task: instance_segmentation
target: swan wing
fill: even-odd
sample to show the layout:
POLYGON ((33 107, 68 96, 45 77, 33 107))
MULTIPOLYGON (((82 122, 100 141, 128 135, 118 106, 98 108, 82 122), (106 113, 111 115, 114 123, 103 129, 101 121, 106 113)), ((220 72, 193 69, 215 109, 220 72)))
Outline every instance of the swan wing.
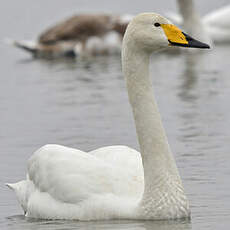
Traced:
POLYGON ((89 14, 84 14, 80 15, 76 15, 61 22, 50 28, 42 33, 39 38, 39 42, 45 44, 52 44, 61 41, 77 40, 80 41, 84 40, 91 36, 100 36, 107 32, 110 28, 110 17, 109 15, 101 14, 97 15, 89 14))
POLYGON ((116 165, 109 164, 104 160, 91 154, 83 152, 82 151, 57 145, 46 145, 37 151, 30 159, 28 165, 28 172, 29 178, 33 183, 36 189, 42 192, 46 192, 55 199, 62 202, 71 203, 77 203, 89 199, 94 195, 113 194, 116 196, 138 196, 140 192, 140 188, 136 190, 138 183, 132 172, 129 168, 123 168, 116 165))
POLYGON ((135 170, 139 170, 143 171, 142 160, 140 153, 134 149, 131 148, 127 146, 118 145, 116 146, 110 146, 99 148, 90 152, 89 153, 94 156, 110 164, 118 166, 123 168, 126 167, 130 168, 132 171, 135 167, 135 170))
POLYGON ((98 158, 113 166, 120 167, 125 170, 129 172, 130 180, 132 181, 135 177, 135 181, 139 184, 138 189, 138 191, 140 187, 142 189, 144 185, 144 177, 142 161, 141 154, 137 151, 127 146, 122 146, 116 145, 118 146, 109 146, 100 148, 90 152, 89 153, 98 158))

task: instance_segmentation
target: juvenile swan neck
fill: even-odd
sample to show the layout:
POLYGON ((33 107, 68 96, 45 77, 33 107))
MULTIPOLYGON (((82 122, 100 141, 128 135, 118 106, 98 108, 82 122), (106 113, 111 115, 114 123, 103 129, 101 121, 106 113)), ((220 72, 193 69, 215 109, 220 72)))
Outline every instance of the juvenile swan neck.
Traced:
POLYGON ((172 216, 175 214, 167 213, 171 204, 178 194, 186 200, 177 168, 173 157, 172 156, 161 120, 160 114, 153 94, 153 90, 151 80, 149 76, 149 64, 150 54, 138 48, 136 44, 130 40, 127 34, 126 35, 123 42, 122 59, 123 72, 125 76, 129 99, 133 112, 140 149, 144 170, 145 187, 143 196, 139 208, 145 215, 143 218, 153 217, 160 218, 164 215, 172 216))

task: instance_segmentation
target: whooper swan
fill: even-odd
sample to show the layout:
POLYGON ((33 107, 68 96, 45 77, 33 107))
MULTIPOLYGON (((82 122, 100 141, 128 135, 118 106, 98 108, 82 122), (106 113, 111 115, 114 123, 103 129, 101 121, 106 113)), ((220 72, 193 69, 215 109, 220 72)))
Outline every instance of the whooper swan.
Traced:
POLYGON ((177 46, 201 48, 209 48, 209 46, 194 39, 184 33, 165 18, 156 13, 144 13, 135 17, 129 24, 124 37, 122 51, 122 65, 127 85, 129 99, 133 112, 140 149, 140 153, 126 146, 110 146, 87 153, 79 150, 57 145, 46 145, 35 152, 28 162, 28 172, 27 179, 14 184, 6 184, 15 191, 17 197, 27 217, 50 219, 102 220, 107 219, 172 219, 190 217, 189 204, 173 157, 171 153, 161 119, 153 93, 151 79, 149 75, 149 61, 151 53, 165 47, 172 46, 177 46))

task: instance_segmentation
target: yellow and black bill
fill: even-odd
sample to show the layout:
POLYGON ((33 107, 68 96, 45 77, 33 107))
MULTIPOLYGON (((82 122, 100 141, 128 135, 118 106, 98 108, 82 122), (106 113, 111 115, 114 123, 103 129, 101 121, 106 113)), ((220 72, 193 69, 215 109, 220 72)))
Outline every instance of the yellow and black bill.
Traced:
POLYGON ((211 47, 207 44, 199 41, 195 39, 183 32, 178 28, 174 25, 170 24, 161 24, 161 26, 163 29, 165 34, 168 39, 169 43, 169 45, 174 46, 186 47, 197 48, 207 49, 211 47))

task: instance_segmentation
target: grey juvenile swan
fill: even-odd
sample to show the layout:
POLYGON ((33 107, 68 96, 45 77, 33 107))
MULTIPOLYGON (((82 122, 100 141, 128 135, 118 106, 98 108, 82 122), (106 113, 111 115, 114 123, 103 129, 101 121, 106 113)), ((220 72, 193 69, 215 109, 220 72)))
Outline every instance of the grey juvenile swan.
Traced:
POLYGON ((129 22, 133 16, 129 15, 96 14, 78 14, 60 22, 44 31, 38 38, 36 41, 20 41, 8 39, 4 41, 26 51, 38 58, 56 58, 64 56, 77 56, 94 55, 107 54, 120 53, 123 35, 129 22))

